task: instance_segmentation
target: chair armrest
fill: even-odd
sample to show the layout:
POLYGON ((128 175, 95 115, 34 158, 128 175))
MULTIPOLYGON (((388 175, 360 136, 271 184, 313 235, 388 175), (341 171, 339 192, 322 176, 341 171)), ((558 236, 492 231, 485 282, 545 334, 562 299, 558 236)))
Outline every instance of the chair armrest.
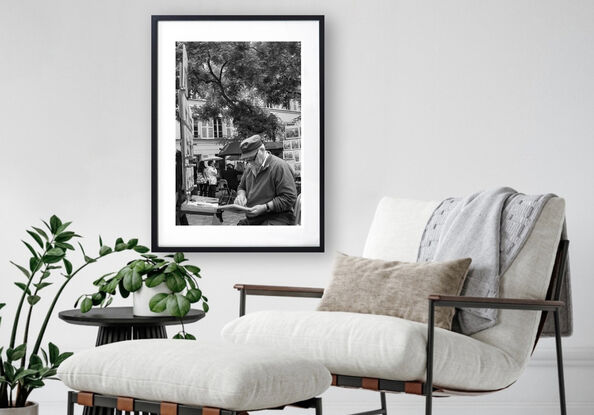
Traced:
POLYGON ((234 284, 234 288, 245 293, 247 295, 274 296, 294 297, 298 297, 321 298, 323 294, 324 290, 323 288, 305 287, 276 286, 266 285, 234 284))
POLYGON ((427 299, 436 306, 453 306, 463 308, 485 308, 506 309, 554 311, 566 305, 563 301, 539 300, 529 299, 505 298, 496 298, 474 297, 456 296, 434 295, 429 295, 427 299))

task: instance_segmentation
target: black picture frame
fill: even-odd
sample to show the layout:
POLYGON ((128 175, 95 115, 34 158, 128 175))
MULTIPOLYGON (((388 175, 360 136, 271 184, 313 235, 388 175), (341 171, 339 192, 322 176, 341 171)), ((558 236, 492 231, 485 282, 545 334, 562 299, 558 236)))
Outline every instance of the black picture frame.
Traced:
MULTIPOLYGON (((325 252, 325 211, 324 192, 325 184, 324 160, 325 156, 324 143, 324 54, 324 15, 152 15, 151 20, 151 249, 156 252, 173 252, 177 251, 194 252, 325 252), (319 100, 318 104, 319 112, 319 151, 318 158, 319 178, 318 230, 317 243, 308 245, 252 246, 248 244, 223 246, 197 246, 186 243, 172 244, 163 244, 160 238, 159 224, 159 199, 160 195, 159 182, 159 125, 160 121, 159 106, 159 25, 163 22, 202 22, 200 21, 219 22, 235 21, 239 22, 300 21, 315 21, 318 26, 318 90, 319 100)), ((198 231, 203 227, 194 227, 198 231)))

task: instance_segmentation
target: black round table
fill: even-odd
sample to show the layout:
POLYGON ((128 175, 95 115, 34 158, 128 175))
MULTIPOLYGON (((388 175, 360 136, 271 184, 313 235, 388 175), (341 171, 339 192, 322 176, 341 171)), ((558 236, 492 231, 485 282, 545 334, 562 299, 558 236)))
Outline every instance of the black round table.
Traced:
MULTIPOLYGON (((86 313, 84 313, 77 309, 63 311, 59 312, 59 319, 72 324, 92 326, 99 326, 96 342, 96 346, 127 340, 137 339, 168 338, 165 326, 180 324, 180 318, 169 316, 139 317, 133 315, 132 307, 109 307, 93 309, 86 313)), ((200 310, 190 310, 181 320, 184 324, 196 322, 204 317, 205 313, 200 310)), ((113 414, 113 409, 97 407, 84 407, 83 415, 104 415, 113 414)))

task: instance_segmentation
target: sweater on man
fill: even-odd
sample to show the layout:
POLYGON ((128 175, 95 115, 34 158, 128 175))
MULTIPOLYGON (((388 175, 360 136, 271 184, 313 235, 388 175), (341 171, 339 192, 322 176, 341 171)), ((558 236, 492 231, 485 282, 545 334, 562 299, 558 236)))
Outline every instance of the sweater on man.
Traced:
POLYGON ((263 164, 259 169, 255 169, 251 166, 246 169, 241 179, 238 189, 246 191, 247 206, 252 207, 261 204, 265 204, 272 201, 272 207, 271 211, 257 217, 247 218, 250 224, 260 224, 265 221, 269 224, 286 225, 293 225, 295 220, 294 211, 294 207, 297 196, 295 182, 291 168, 285 161, 269 153, 263 164))

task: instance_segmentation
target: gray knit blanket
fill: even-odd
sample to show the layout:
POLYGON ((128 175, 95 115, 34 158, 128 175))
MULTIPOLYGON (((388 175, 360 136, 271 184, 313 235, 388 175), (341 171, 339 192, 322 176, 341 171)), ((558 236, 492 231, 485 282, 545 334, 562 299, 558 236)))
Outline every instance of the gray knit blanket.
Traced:
MULTIPOLYGON (((425 228, 418 252, 418 261, 442 261, 465 257, 472 257, 472 263, 462 291, 463 296, 490 297, 499 297, 499 277, 504 274, 514 260, 528 238, 546 202, 555 195, 550 194, 533 196, 521 194, 510 188, 504 187, 476 193, 463 198, 447 198, 434 211, 425 228)), ((475 309, 458 309, 453 329, 469 336, 497 324, 497 309, 475 309)), ((572 333, 571 304, 569 285, 569 273, 568 271, 560 294, 567 305, 561 314, 562 330, 566 336, 572 333)), ((542 335, 554 335, 553 327, 548 320, 542 335)))

